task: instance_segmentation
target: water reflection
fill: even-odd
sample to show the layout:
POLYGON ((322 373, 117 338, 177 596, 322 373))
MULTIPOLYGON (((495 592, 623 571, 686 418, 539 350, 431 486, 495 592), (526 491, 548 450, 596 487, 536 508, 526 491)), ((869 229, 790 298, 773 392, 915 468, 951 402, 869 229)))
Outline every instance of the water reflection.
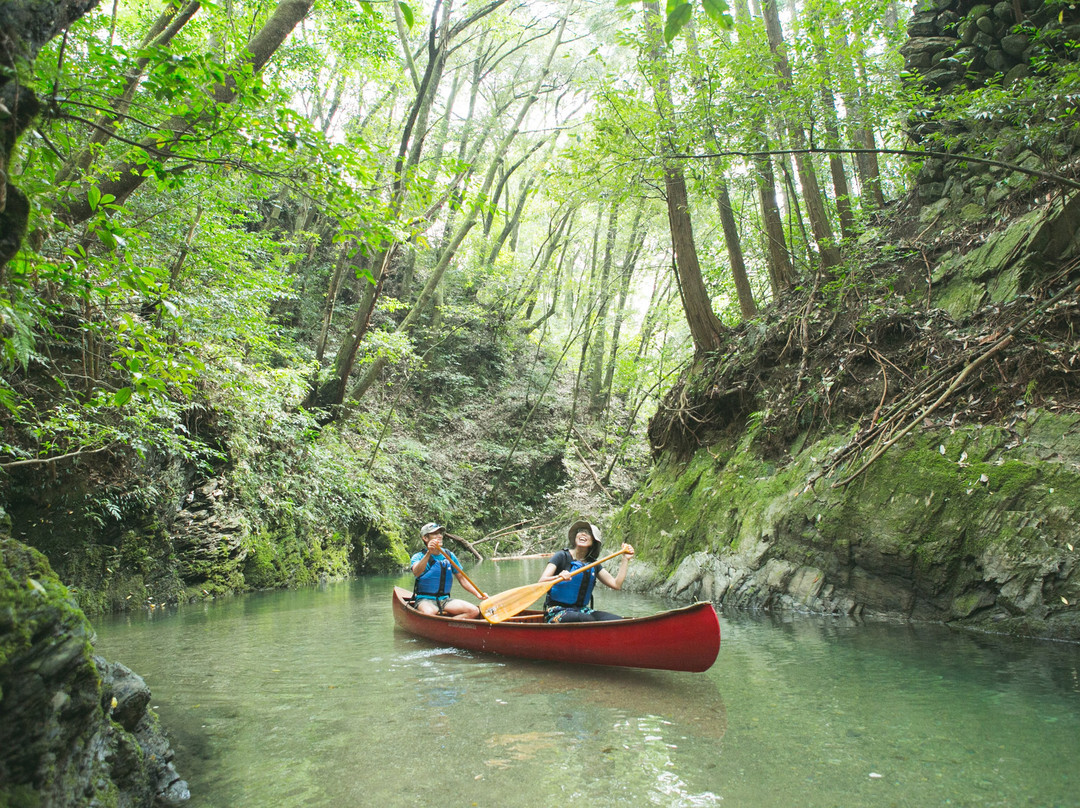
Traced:
MULTIPOLYGON (((192 806, 413 806, 417 804, 543 808, 588 801, 590 808, 636 803, 663 806, 779 806, 1080 805, 1080 689, 1076 646, 1024 642, 927 626, 728 615, 722 619, 723 645, 716 665, 705 674, 566 666, 448 649, 395 630, 389 608, 391 587, 400 579, 372 578, 350 584, 288 593, 272 593, 102 622, 98 650, 143 674, 175 745, 178 768, 193 788, 192 806)), ((647 614, 668 605, 638 595, 605 592, 605 605, 627 614, 647 614)), ((525 572, 501 573, 505 586, 491 580, 493 569, 468 574, 489 592, 520 584, 525 572)))

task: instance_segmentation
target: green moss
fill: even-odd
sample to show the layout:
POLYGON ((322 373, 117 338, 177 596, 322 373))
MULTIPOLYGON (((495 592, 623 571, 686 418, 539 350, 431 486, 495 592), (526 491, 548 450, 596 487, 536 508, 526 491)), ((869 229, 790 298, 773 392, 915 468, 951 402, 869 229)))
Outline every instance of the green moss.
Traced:
POLYGON ((411 555, 398 531, 391 529, 385 532, 370 530, 357 534, 353 540, 354 556, 354 565, 357 570, 372 572, 386 572, 399 570, 406 564, 411 555))
POLYGON ((661 463, 647 483, 614 518, 613 527, 665 573, 669 573, 689 554, 703 550, 716 553, 726 549, 738 549, 743 541, 755 536, 769 517, 762 509, 762 503, 792 498, 803 486, 808 470, 808 463, 800 461, 780 470, 755 455, 745 440, 740 451, 724 453, 712 449, 698 452, 687 464, 661 463), (729 458, 725 464, 720 457, 729 458))
POLYGON ((67 632, 74 632, 84 637, 91 633, 88 621, 72 599, 69 592, 52 571, 45 556, 39 552, 9 538, 0 538, 0 625, 4 630, 0 637, 0 668, 13 655, 28 648, 32 640, 44 628, 55 625, 67 632))
POLYGON ((260 589, 269 588, 277 585, 279 578, 278 568, 276 564, 276 554, 273 546, 268 539, 265 532, 260 532, 253 536, 248 548, 248 554, 244 564, 243 572, 246 584, 253 589, 260 589))
POLYGON ((38 808, 41 804, 41 797, 38 791, 27 785, 22 784, 13 786, 0 786, 0 808, 38 808))
POLYGON ((958 278, 950 282, 945 286, 935 292, 934 299, 934 305, 945 310, 955 319, 962 319, 975 310, 980 306, 986 293, 983 286, 965 278, 958 278))
POLYGON ((353 544, 349 536, 338 532, 313 534, 301 537, 293 525, 288 525, 275 531, 263 529, 249 537, 246 556, 243 566, 243 577, 247 587, 255 589, 278 587, 292 587, 311 584, 328 579, 344 579, 352 573, 351 557, 353 544))
POLYGON ((804 448, 783 467, 775 468, 757 454, 752 441, 744 439, 699 451, 686 463, 659 462, 646 483, 613 519, 613 531, 625 536, 664 575, 670 575, 685 556, 701 550, 728 557, 735 567, 757 569, 765 557, 825 571, 831 586, 847 587, 854 570, 873 582, 869 594, 904 610, 919 600, 920 607, 966 620, 994 604, 995 584, 982 585, 982 564, 1045 570, 1063 562, 1080 516, 1080 476, 1068 450, 1079 419, 1043 413, 1031 417, 1027 441, 1017 439, 1017 430, 972 427, 914 433, 882 455, 848 485, 833 487, 835 482, 852 473, 865 458, 816 480, 824 461, 846 436, 836 436, 804 448))
POLYGON ((982 598, 980 593, 976 592, 961 595, 953 601, 953 613, 959 617, 966 617, 972 614, 978 608, 982 605, 982 598))

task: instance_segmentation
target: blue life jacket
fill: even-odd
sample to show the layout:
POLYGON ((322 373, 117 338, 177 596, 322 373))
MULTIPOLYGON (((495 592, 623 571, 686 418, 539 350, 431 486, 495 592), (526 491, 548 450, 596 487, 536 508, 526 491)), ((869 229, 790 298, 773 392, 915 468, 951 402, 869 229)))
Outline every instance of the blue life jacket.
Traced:
MULTIPOLYGON (((560 581, 549 590, 545 603, 545 608, 556 606, 571 608, 580 608, 589 604, 600 567, 595 567, 572 578, 568 581, 560 581)), ((568 569, 571 573, 593 562, 587 560, 581 561, 574 559, 570 551, 563 550, 553 556, 551 563, 555 564, 557 573, 568 569)))
POLYGON ((427 567, 424 573, 416 578, 414 586, 414 595, 434 596, 438 598, 449 595, 452 584, 453 568, 449 560, 443 555, 429 558, 427 567))

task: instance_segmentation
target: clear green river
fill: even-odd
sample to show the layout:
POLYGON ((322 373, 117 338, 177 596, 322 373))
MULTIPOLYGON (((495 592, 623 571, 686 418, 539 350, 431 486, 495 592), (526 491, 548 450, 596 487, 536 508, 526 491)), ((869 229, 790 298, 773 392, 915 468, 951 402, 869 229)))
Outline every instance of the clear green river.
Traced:
MULTIPOLYGON (((1080 646, 953 631, 940 626, 815 618, 721 615, 722 645, 716 665, 702 674, 565 666, 456 651, 403 633, 393 625, 390 604, 392 585, 411 585, 409 577, 377 577, 297 591, 259 594, 97 621, 97 652, 142 674, 176 752, 176 766, 192 789, 191 808, 392 807, 558 808, 636 805, 812 808, 974 806, 1080 806, 1080 646)), ((536 580, 537 562, 485 563, 465 571, 481 588, 492 593, 536 580)), ((628 615, 644 615, 672 605, 639 595, 602 590, 596 605, 628 615)))

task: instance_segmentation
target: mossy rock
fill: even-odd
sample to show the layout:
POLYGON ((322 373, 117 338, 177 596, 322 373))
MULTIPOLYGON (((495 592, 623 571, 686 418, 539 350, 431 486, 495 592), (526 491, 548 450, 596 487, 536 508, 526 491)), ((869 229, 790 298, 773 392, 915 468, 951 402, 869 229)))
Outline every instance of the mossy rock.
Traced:
POLYGON ((848 468, 820 478, 823 459, 851 436, 836 435, 805 448, 779 468, 757 456, 752 439, 701 450, 685 463, 659 462, 643 488, 617 513, 611 528, 631 542, 659 576, 649 585, 667 594, 718 592, 721 602, 735 606, 800 608, 831 613, 871 612, 997 627, 1004 622, 1039 635, 1080 639, 1072 614, 1080 601, 1080 560, 1075 549, 1080 517, 1080 417, 1032 410, 1011 429, 972 427, 921 430, 900 441, 846 486, 833 486, 848 468), (684 569, 692 556, 696 572, 684 569))
POLYGON ((986 291, 984 286, 966 278, 959 278, 934 292, 934 305, 947 311, 953 319, 960 320, 969 315, 981 307, 986 296, 986 291))

